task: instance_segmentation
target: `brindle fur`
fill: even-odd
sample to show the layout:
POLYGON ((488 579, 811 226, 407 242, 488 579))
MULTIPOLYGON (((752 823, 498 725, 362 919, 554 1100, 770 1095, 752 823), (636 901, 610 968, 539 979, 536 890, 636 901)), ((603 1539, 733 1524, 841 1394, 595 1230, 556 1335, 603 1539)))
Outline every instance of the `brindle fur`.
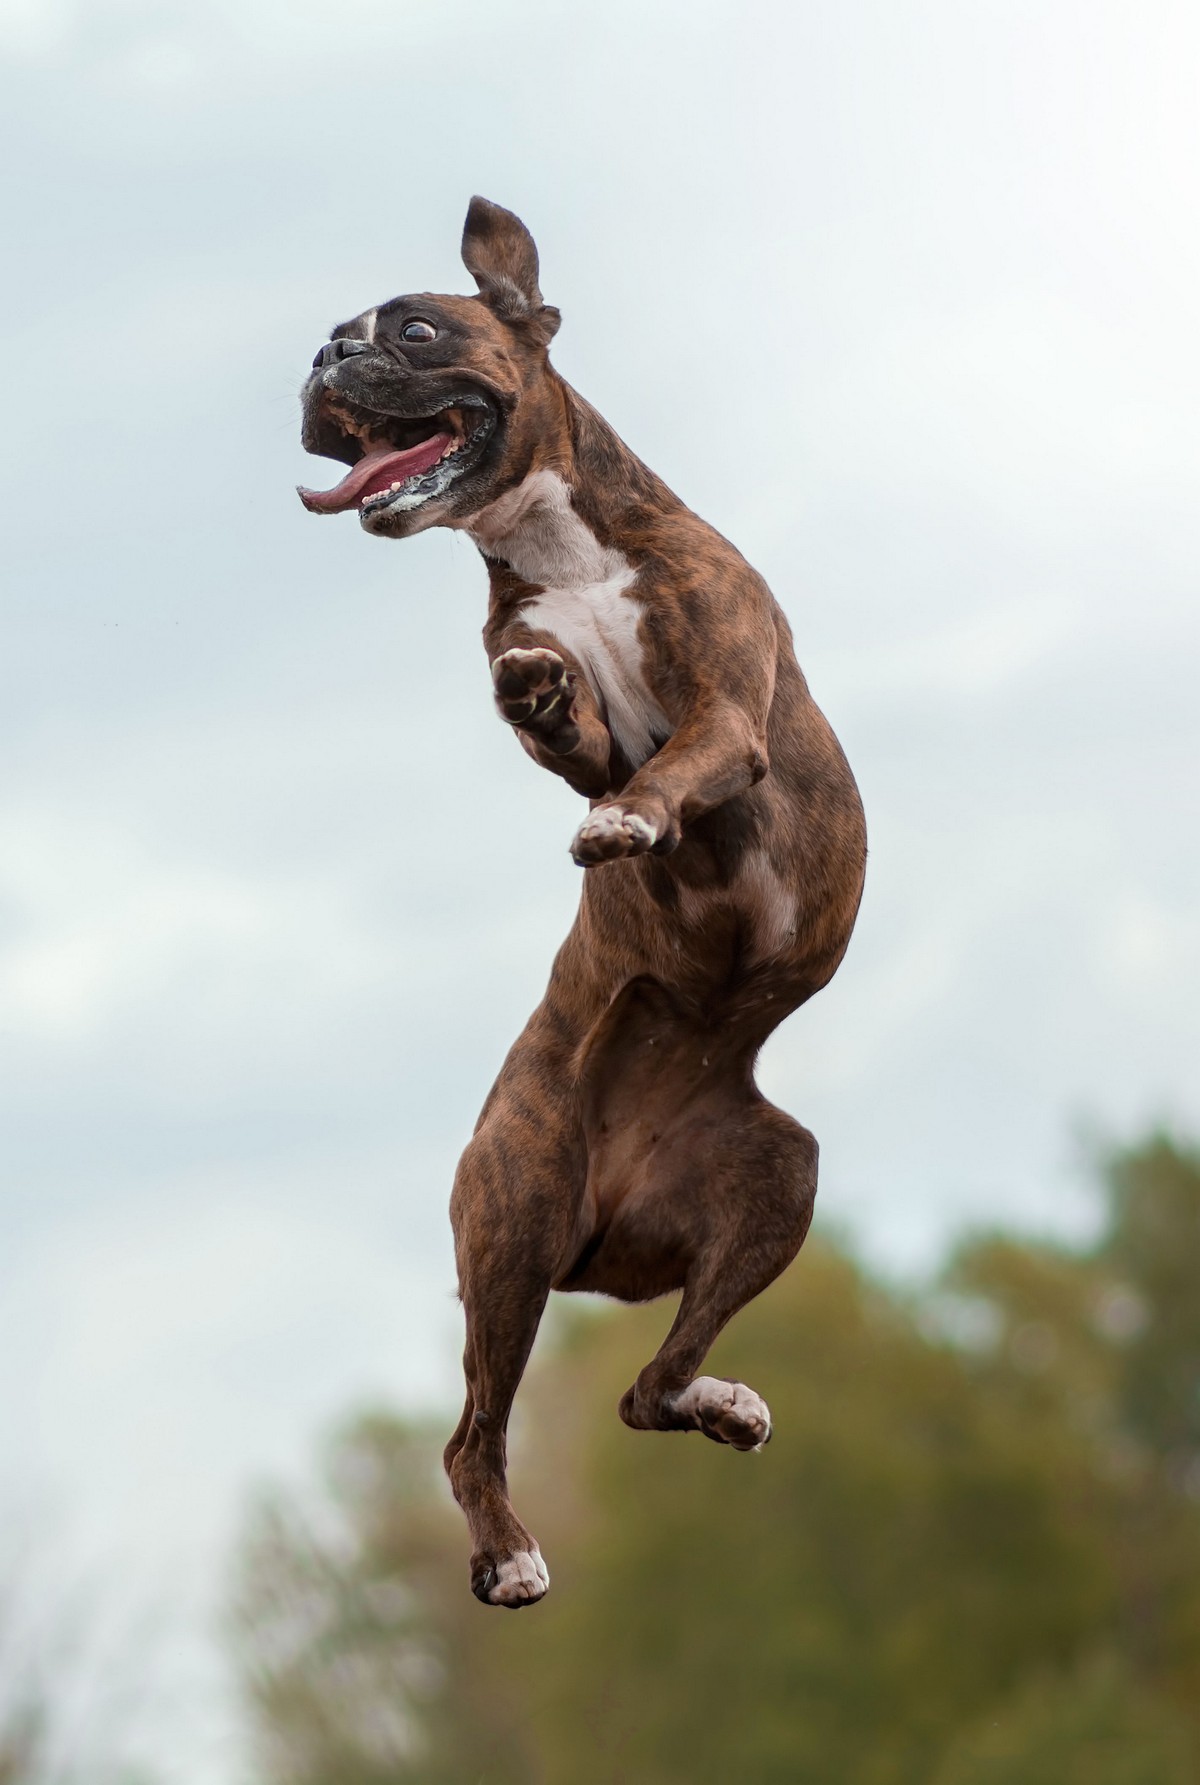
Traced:
MULTIPOLYGON (((670 1334, 620 1402, 620 1416, 635 1429, 693 1429, 749 1449, 770 1434, 733 1414, 699 1420, 676 1405, 724 1324, 792 1261, 807 1233, 816 1189, 817 1145, 811 1134, 761 1096, 752 1073, 757 1052, 780 1021, 828 982, 845 952, 860 899, 866 853, 862 810, 851 771, 796 662, 789 626, 765 584, 734 547, 683 505, 549 365, 546 348, 558 316, 541 303, 533 241, 512 214, 475 199, 468 217, 463 256, 480 285, 479 298, 405 298, 379 311, 374 353, 355 356, 306 396, 306 444, 331 453, 330 395, 368 406, 418 414, 416 395, 468 376, 495 397, 505 423, 483 466, 433 506, 378 529, 399 535, 433 523, 468 528, 487 559, 491 597, 484 635, 500 709, 530 756, 600 808, 645 819, 655 840, 619 835, 574 845, 586 870, 578 918, 555 960, 545 996, 507 1057, 458 1168, 451 1208, 466 1325, 466 1404, 445 1461, 473 1538, 472 1586, 487 1601, 506 1562, 537 1548, 508 1501, 505 1434, 510 1411, 550 1289, 596 1291, 631 1302, 683 1291, 670 1334), (514 496, 539 471, 562 478, 575 516, 633 567, 644 678, 671 727, 647 761, 631 763, 616 746, 585 668, 551 631, 529 626, 522 609, 543 590, 509 567, 514 496), (405 316, 433 314, 452 334, 436 354, 408 354, 397 338, 405 316)), ((514 1588, 504 1602, 523 1604, 541 1595, 537 1585, 514 1588)), ((355 443, 332 437, 337 456, 354 460, 355 443)), ((361 319, 336 333, 362 337, 361 319)))

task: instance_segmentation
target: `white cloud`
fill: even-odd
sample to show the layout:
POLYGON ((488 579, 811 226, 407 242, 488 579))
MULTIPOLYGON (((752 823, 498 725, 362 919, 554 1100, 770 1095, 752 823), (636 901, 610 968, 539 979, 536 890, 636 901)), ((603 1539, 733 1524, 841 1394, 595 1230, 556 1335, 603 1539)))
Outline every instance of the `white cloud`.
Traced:
POLYGON ((43 60, 52 56, 67 39, 72 9, 62 0, 8 0, 0 0, 0 54, 6 52, 19 62, 43 60))

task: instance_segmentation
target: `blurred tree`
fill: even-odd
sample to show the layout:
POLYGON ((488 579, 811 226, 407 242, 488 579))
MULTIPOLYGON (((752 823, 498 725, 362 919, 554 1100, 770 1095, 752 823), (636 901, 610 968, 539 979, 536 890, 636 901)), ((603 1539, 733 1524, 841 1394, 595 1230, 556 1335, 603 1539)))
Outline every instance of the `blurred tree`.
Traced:
POLYGON ((1162 1458, 1185 1490, 1200 1494, 1200 1154, 1177 1147, 1166 1136, 1156 1136, 1143 1146, 1118 1155, 1109 1166, 1110 1226, 1098 1257, 1114 1281, 1104 1317, 1109 1336, 1123 1342, 1119 1411, 1127 1426, 1162 1458))
POLYGON ((258 1777, 291 1785, 441 1785, 484 1776, 518 1783, 528 1776, 519 1769, 497 1773, 490 1759, 495 1749, 483 1676, 463 1662, 471 1643, 461 1630, 480 1608, 462 1591, 459 1516, 441 1485, 440 1452, 445 1437, 384 1416, 365 1416, 346 1428, 331 1446, 325 1492, 308 1511, 277 1494, 263 1499, 252 1513, 244 1546, 231 1630, 256 1735, 258 1777))
POLYGON ((1107 1489, 1106 1547, 1118 1582, 1118 1621, 1112 1634, 1123 1655, 1185 1710, 1200 1707, 1200 1156, 1161 1134, 1111 1157, 1103 1168, 1109 1218, 1099 1243, 1086 1255, 1008 1240, 983 1241, 962 1250, 947 1276, 952 1286, 983 1301, 993 1318, 993 1344, 977 1358, 975 1373, 992 1398, 1043 1410, 1084 1439, 1093 1477, 1107 1489))
POLYGON ((549 1556, 556 1590, 530 1618, 512 1619, 477 1607, 466 1592, 463 1537, 428 1435, 379 1418, 359 1423, 334 1446, 331 1491, 307 1519, 282 1500, 259 1511, 242 1556, 242 1659, 270 1785, 625 1785, 1019 1785, 1178 1785, 1200 1777, 1200 1499, 1194 1479, 1200 1172, 1195 1157, 1158 1138, 1111 1162, 1109 1226, 1089 1252, 992 1237, 963 1245, 933 1291, 911 1299, 872 1282, 851 1260, 818 1244, 722 1338, 709 1368, 750 1382, 770 1399, 778 1435, 762 1457, 737 1456, 694 1435, 631 1434, 615 1417, 616 1400, 655 1346, 668 1317, 660 1305, 610 1316, 576 1306, 531 1374, 512 1448, 528 1458, 518 1496, 549 1556))
MULTIPOLYGON (((153 1785, 132 1754, 138 1702, 134 1682, 145 1678, 146 1658, 115 1637, 91 1592, 65 1589, 51 1556, 41 1552, 26 1530, 0 1564, 0 1785, 153 1785)), ((9 1519, 8 1537, 20 1532, 21 1520, 9 1519)))
POLYGON ((1180 1717, 1138 1686, 1120 1662, 1110 1657, 1096 1660, 1057 1680, 1038 1678, 1022 1686, 1010 1702, 995 1709, 981 1725, 956 1739, 931 1785, 1196 1785, 1190 1736, 1180 1717))
POLYGON ((9 1711, 0 1730, 0 1785, 28 1785, 36 1776, 38 1760, 39 1734, 38 1719, 23 1706, 9 1711))

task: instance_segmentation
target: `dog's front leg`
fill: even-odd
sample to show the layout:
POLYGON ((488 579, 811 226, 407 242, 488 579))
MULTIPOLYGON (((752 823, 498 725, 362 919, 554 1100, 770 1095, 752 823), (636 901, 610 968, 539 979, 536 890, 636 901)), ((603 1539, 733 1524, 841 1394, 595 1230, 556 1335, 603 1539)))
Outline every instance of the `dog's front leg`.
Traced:
POLYGON ((678 845, 685 823, 751 787, 768 772, 764 724, 731 700, 708 701, 693 710, 665 745, 636 772, 619 794, 596 805, 582 824, 570 848, 575 861, 585 867, 649 851, 668 853, 678 845))
POLYGON ((592 799, 600 797, 610 786, 611 738, 591 689, 573 661, 558 647, 539 642, 534 634, 522 635, 522 643, 509 645, 494 658, 491 665, 496 706, 501 717, 513 727, 527 753, 542 766, 561 776, 578 792, 592 799))

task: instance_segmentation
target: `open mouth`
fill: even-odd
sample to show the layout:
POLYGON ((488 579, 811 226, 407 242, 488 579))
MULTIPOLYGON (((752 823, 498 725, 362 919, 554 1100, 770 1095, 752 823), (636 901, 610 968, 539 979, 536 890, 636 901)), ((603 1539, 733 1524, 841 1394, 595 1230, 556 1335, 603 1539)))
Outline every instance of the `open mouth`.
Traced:
POLYGON ((323 492, 301 487, 298 492, 306 508, 315 513, 340 513, 356 507, 364 520, 391 510, 412 509, 446 492, 455 481, 478 462, 496 426, 496 416, 492 405, 483 395, 469 395, 423 419, 386 416, 349 406, 342 398, 325 397, 321 419, 344 437, 344 444, 360 453, 348 474, 333 488, 323 492))

